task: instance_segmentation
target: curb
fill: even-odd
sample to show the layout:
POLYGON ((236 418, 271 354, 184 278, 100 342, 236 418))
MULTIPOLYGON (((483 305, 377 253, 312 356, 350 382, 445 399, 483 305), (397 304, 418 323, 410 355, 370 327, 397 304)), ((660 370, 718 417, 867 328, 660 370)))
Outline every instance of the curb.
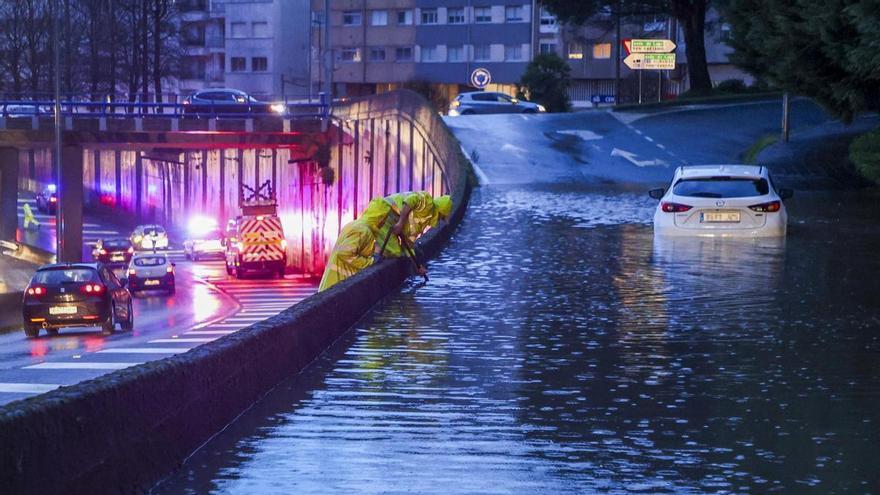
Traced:
POLYGON ((669 101, 638 104, 631 103, 611 106, 611 111, 629 111, 662 108, 672 108, 691 105, 702 104, 706 105, 739 102, 772 100, 782 97, 782 92, 767 92, 763 93, 742 94, 684 98, 669 101))

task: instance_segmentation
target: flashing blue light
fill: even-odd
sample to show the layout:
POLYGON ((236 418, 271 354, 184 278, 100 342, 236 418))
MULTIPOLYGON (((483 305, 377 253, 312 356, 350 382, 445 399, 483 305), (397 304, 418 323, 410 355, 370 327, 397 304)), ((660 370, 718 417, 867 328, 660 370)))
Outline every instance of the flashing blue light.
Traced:
POLYGON ((49 191, 53 193, 56 192, 57 188, 58 187, 54 184, 49 184, 47 187, 49 191))

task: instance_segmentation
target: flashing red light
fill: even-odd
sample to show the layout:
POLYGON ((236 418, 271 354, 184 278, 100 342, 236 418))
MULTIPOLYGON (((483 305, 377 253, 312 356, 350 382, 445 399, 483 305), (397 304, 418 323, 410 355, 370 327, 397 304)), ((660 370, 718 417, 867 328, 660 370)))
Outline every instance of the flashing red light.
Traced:
POLYGON ((95 283, 95 284, 88 283, 81 287, 81 291, 88 294, 93 294, 97 295, 103 293, 104 289, 105 289, 103 285, 95 283))
POLYGON ((49 201, 52 203, 56 203, 57 201, 57 197, 55 196, 50 196, 49 201))
POLYGON ((669 213, 677 213, 689 211, 693 206, 683 204, 668 202, 662 202, 661 207, 662 211, 669 213))
POLYGON ((772 201, 766 203, 758 204, 749 206, 750 209, 757 212, 778 212, 781 208, 781 201, 772 201))
POLYGON ((135 276, 136 274, 136 270, 134 269, 129 269, 128 271, 128 275, 131 276, 135 276))
POLYGON ((172 266, 167 266, 166 269, 166 273, 173 273, 173 271, 174 271, 172 266))
POLYGON ((29 287, 27 290, 27 294, 30 296, 41 296, 46 294, 46 290, 45 287, 39 286, 35 286, 33 287, 29 287))

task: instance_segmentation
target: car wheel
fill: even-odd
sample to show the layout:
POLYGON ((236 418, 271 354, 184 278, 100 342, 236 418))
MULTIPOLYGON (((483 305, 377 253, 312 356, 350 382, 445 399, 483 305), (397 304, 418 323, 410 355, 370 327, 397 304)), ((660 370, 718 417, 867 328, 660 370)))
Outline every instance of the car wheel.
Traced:
POLYGON ((121 324, 122 329, 126 331, 133 331, 133 309, 131 303, 129 303, 128 308, 128 317, 126 321, 121 324))
POLYGON ((33 325, 25 325, 24 330, 26 337, 30 339, 37 338, 39 335, 40 327, 33 325))
POLYGON ((106 336, 112 335, 115 331, 115 325, 116 321, 115 314, 115 306, 111 306, 110 316, 108 318, 101 326, 102 334, 106 336))

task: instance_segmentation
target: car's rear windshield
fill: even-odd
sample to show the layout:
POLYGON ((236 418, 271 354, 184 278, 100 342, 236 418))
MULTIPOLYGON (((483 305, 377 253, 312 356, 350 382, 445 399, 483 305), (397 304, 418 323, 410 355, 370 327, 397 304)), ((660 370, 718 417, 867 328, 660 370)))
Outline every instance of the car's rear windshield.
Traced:
POLYGON ((137 266, 145 267, 158 266, 163 266, 166 262, 165 258, 160 256, 151 256, 149 257, 139 257, 134 260, 134 264, 137 266))
POLYGON ((81 283, 98 281, 98 276, 96 270, 88 268, 58 268, 56 269, 49 269, 37 271, 33 278, 32 283, 43 285, 54 285, 66 283, 81 283))
POLYGON ((103 245, 105 249, 109 248, 110 249, 127 249, 132 244, 127 240, 116 239, 118 240, 112 240, 104 241, 103 245))
POLYGON ((146 235, 160 235, 165 233, 164 229, 161 227, 148 227, 144 229, 145 236, 146 235))
POLYGON ((674 195, 689 197, 722 198, 749 197, 766 195, 769 191, 769 184, 764 178, 711 177, 703 178, 682 179, 674 185, 673 190, 674 195))

